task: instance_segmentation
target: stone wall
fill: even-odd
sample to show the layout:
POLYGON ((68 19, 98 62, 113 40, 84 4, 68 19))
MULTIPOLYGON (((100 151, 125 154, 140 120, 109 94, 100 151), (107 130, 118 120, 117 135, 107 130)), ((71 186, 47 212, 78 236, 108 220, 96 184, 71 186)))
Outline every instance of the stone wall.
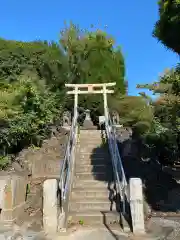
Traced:
POLYGON ((42 178, 40 177, 47 178, 59 178, 60 171, 61 167, 61 164, 64 158, 65 154, 66 146, 68 139, 68 131, 62 128, 61 130, 62 131, 57 134, 57 136, 53 136, 52 138, 45 141, 44 142, 41 148, 35 148, 37 149, 30 148, 26 149, 21 152, 16 160, 22 167, 23 168, 27 170, 29 175, 32 175, 32 178, 42 178))
POLYGON ((14 173, 13 175, 12 173, 8 175, 2 174, 0 177, 0 224, 7 225, 7 226, 12 224, 24 210, 26 195, 26 189, 28 181, 28 179, 26 175, 14 173))
POLYGON ((15 222, 21 224, 24 222, 37 222, 41 225, 42 195, 41 190, 44 179, 54 178, 58 179, 60 175, 61 165, 63 161, 67 144, 69 131, 62 128, 56 134, 49 139, 45 140, 41 148, 34 148, 30 147, 21 151, 18 156, 9 168, 4 171, 0 171, 0 226, 10 225, 15 222), (28 183, 31 190, 26 199, 26 189, 28 183), (38 212, 33 216, 31 209, 34 213, 38 212))

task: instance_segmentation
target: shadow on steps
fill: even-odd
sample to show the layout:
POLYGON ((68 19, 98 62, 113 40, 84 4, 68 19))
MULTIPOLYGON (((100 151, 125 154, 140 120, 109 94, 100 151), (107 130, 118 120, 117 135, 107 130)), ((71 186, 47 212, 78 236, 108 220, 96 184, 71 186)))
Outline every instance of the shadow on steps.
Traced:
MULTIPOLYGON (((92 174, 95 180, 100 181, 107 183, 108 194, 108 198, 110 202, 110 206, 109 211, 113 211, 114 208, 116 210, 115 211, 119 213, 119 223, 122 229, 125 225, 126 226, 132 230, 132 225, 130 213, 130 207, 128 201, 126 201, 126 212, 127 212, 126 216, 122 216, 122 201, 120 196, 119 193, 116 193, 116 187, 114 181, 114 176, 112 162, 110 152, 109 154, 108 143, 103 142, 99 147, 93 149, 91 156, 92 174)), ((110 229, 106 219, 106 212, 101 212, 103 216, 103 223, 104 225, 110 232, 115 239, 118 239, 114 233, 110 229)))
MULTIPOLYGON (((103 144, 99 147, 93 149, 91 156, 92 176, 93 174, 94 179, 100 181, 107 183, 107 188, 109 192, 109 198, 108 196, 110 203, 110 209, 108 210, 112 211, 113 205, 115 202, 115 187, 114 182, 113 169, 110 155, 108 150, 108 146, 105 142, 105 144, 103 144)), ((119 210, 117 207, 116 210, 119 210)))

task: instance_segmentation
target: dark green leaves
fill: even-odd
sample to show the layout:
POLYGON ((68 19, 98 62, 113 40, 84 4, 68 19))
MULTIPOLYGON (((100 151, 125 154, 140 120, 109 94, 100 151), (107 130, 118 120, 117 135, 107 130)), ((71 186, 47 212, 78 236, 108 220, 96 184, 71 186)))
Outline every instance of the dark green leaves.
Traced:
POLYGON ((161 0, 159 4, 159 15, 160 15, 159 19, 156 24, 153 33, 153 35, 167 47, 171 49, 177 53, 180 54, 180 27, 179 29, 180 23, 180 5, 179 0, 165 0, 167 1, 161 0))

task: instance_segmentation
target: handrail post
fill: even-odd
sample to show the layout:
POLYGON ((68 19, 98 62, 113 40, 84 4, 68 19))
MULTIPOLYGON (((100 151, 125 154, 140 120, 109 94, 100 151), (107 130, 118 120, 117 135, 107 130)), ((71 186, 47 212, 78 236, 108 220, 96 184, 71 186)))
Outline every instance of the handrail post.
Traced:
POLYGON ((75 86, 75 90, 74 99, 74 119, 78 120, 77 119, 77 114, 78 100, 78 86, 75 86))
POLYGON ((61 187, 61 213, 64 213, 63 205, 63 201, 64 189, 64 182, 62 178, 61 187))
POLYGON ((122 193, 123 197, 123 214, 125 215, 126 214, 126 210, 125 197, 125 186, 123 186, 123 192, 122 190, 123 194, 122 193))

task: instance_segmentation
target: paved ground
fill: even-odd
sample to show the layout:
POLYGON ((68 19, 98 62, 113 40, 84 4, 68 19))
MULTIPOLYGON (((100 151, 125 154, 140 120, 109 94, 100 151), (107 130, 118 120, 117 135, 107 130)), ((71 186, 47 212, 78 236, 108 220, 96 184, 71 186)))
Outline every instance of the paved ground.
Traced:
POLYGON ((180 238, 180 223, 174 220, 171 220, 159 218, 152 218, 148 223, 146 226, 146 232, 148 232, 144 235, 138 236, 131 235, 133 234, 124 233, 120 230, 118 231, 116 230, 110 231, 106 228, 101 229, 95 228, 76 227, 70 231, 73 231, 67 236, 63 236, 55 238, 55 240, 102 240, 154 240, 179 240, 180 238))
POLYGON ((174 219, 174 220, 165 219, 156 217, 149 220, 149 221, 146 225, 147 234, 142 236, 134 236, 130 234, 122 232, 119 228, 113 228, 108 230, 107 228, 94 228, 86 226, 82 226, 76 225, 69 229, 67 233, 58 234, 59 236, 56 235, 52 236, 45 236, 42 231, 38 231, 30 230, 28 226, 24 222, 24 225, 20 227, 16 225, 10 229, 0 228, 0 240, 180 240, 180 223, 174 219))
POLYGON ((85 229, 83 230, 79 230, 74 233, 73 233, 69 236, 65 238, 64 237, 58 237, 57 240, 65 239, 70 240, 101 240, 99 239, 107 240, 111 240, 120 239, 124 240, 128 239, 126 235, 125 234, 121 234, 121 236, 113 235, 107 230, 105 229, 85 229))
POLYGON ((161 240, 166 238, 164 238, 165 234, 162 232, 157 233, 159 234, 155 234, 149 233, 144 235, 134 236, 132 234, 128 234, 121 232, 114 232, 113 234, 110 232, 105 228, 103 229, 97 229, 81 230, 83 229, 78 230, 74 233, 70 235, 65 237, 66 236, 57 237, 56 240, 97 240, 161 240))

